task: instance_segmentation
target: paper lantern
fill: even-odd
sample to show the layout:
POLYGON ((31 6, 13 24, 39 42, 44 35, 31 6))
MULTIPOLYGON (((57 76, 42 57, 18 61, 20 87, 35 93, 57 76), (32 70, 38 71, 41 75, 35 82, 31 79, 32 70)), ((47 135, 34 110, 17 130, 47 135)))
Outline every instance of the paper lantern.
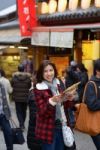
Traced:
POLYGON ((92 0, 82 0, 81 3, 81 8, 84 9, 88 9, 90 7, 91 1, 92 0))
POLYGON ((48 13, 48 3, 44 2, 42 2, 41 7, 41 14, 45 14, 48 13))
POLYGON ((74 10, 77 9, 78 5, 78 1, 80 0, 69 0, 69 8, 70 10, 74 10))
POLYGON ((67 0, 58 0, 58 12, 64 12, 66 10, 67 4, 67 0))
POLYGON ((55 13, 57 8, 57 1, 55 0, 50 0, 48 5, 49 9, 49 14, 55 13))
POLYGON ((100 0, 95 0, 95 6, 99 8, 100 8, 100 0))

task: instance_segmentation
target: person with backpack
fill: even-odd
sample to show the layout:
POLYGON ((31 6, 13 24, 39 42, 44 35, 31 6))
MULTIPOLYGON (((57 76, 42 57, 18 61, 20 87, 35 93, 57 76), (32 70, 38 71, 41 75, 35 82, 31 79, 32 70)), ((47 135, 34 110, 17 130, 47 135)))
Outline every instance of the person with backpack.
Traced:
POLYGON ((11 84, 13 88, 12 96, 12 100, 15 102, 16 112, 19 123, 19 127, 22 128, 23 131, 25 129, 25 125, 24 125, 26 117, 27 107, 28 96, 30 87, 31 87, 31 75, 29 73, 25 72, 24 71, 24 67, 21 63, 18 67, 18 72, 15 72, 13 75, 11 82, 11 84))

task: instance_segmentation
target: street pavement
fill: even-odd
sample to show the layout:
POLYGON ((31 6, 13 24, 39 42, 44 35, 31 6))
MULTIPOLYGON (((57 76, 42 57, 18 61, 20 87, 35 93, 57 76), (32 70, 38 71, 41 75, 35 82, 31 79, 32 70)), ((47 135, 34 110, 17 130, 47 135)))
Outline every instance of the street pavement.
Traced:
MULTIPOLYGON (((77 150, 96 150, 96 149, 90 137, 90 136, 87 135, 77 131, 74 131, 75 135, 75 139, 77 147, 77 150)), ((3 135, 2 131, 0 131, 0 150, 6 150, 6 147, 4 142, 3 135)), ((21 149, 26 150, 28 150, 27 144, 26 142, 22 145, 16 145, 15 143, 14 148, 14 150, 23 150, 21 149)), ((11 103, 11 106, 12 116, 16 123, 18 124, 18 122, 15 111, 14 107, 14 103, 11 103)), ((26 141, 26 139, 27 134, 28 122, 28 116, 29 112, 27 110, 27 118, 25 124, 25 128, 24 135, 26 141)))

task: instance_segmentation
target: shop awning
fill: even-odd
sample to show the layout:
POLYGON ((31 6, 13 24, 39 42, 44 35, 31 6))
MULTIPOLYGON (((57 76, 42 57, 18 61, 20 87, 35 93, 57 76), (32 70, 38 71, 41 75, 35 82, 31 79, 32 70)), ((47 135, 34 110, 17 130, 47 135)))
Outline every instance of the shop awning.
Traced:
POLYGON ((36 27, 38 28, 34 29, 31 40, 31 44, 33 45, 40 46, 44 46, 57 47, 61 47, 72 48, 73 46, 73 29, 70 29, 64 30, 60 28, 55 30, 54 31, 52 27, 52 30, 48 28, 42 28, 36 27))
POLYGON ((18 29, 13 28, 15 29, 10 29, 0 30, 0 41, 1 45, 3 43, 9 43, 7 44, 12 43, 20 43, 21 40, 25 38, 28 38, 26 37, 21 37, 20 32, 20 30, 18 29))
POLYGON ((50 41, 50 46, 54 47, 69 48, 73 48, 73 38, 74 34, 72 30, 70 31, 64 31, 66 32, 62 31, 62 32, 57 31, 51 32, 50 41))
POLYGON ((73 40, 74 34, 74 30, 85 29, 90 29, 91 31, 98 30, 100 29, 100 23, 93 23, 89 24, 83 24, 73 25, 57 26, 52 26, 38 27, 33 30, 33 33, 31 39, 31 43, 32 45, 41 46, 59 47, 72 48, 73 46, 73 40))
POLYGON ((19 22, 17 19, 13 21, 11 21, 7 23, 0 24, 0 44, 7 44, 12 43, 13 44, 20 43, 20 41, 24 40, 22 39, 31 38, 26 36, 24 37, 25 36, 22 37, 20 33, 19 22))
POLYGON ((32 43, 32 45, 41 46, 50 46, 49 41, 50 43, 50 36, 49 38, 50 34, 49 32, 33 32, 32 37, 31 45, 32 43))

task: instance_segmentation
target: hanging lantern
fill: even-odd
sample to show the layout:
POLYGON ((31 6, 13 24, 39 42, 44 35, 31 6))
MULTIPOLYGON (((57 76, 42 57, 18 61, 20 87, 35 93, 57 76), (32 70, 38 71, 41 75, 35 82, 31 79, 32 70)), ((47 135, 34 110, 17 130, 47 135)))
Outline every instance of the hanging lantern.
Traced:
POLYGON ((74 10, 77 9, 78 5, 78 1, 80 0, 69 0, 69 8, 70 10, 74 10))
POLYGON ((48 13, 48 3, 46 2, 42 2, 41 7, 41 14, 45 14, 48 13))
POLYGON ((88 9, 90 7, 91 1, 92 0, 82 0, 81 3, 81 8, 84 9, 88 9))
POLYGON ((57 8, 57 1, 55 0, 50 0, 48 6, 49 4, 49 14, 55 13, 57 8))
POLYGON ((58 12, 64 12, 66 10, 67 4, 67 0, 58 0, 58 12))
POLYGON ((100 0, 95 0, 95 7, 96 7, 100 8, 100 0))

